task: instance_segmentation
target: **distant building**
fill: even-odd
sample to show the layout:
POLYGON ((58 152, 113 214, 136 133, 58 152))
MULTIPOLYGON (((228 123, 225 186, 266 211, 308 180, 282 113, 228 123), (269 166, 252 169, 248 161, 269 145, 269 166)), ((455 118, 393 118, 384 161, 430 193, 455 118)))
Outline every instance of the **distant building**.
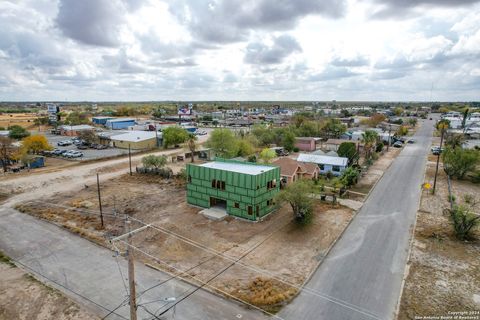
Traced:
POLYGON ((281 181, 284 186, 299 179, 317 179, 319 175, 320 171, 318 166, 313 163, 309 163, 299 162, 293 159, 285 157, 283 157, 274 161, 272 164, 273 165, 280 167, 280 171, 281 181))
POLYGON ((240 162, 218 159, 215 161, 202 164, 187 164, 187 203, 205 208, 216 207, 224 207, 229 215, 255 221, 263 217, 274 210, 273 199, 279 190, 280 180, 280 168, 273 166, 261 165, 245 162, 240 162))
POLYGON ((301 151, 306 151, 308 152, 316 150, 316 142, 320 140, 319 138, 307 137, 297 137, 295 140, 295 147, 296 147, 301 151))
POLYGON ((113 118, 115 119, 110 119, 106 121, 105 126, 106 127, 110 129, 115 130, 128 129, 128 127, 136 125, 135 124, 135 119, 127 118, 113 118))
POLYGON ((108 120, 112 120, 116 118, 115 117, 101 116, 95 116, 97 117, 92 117, 92 123, 98 125, 105 125, 108 120))
POLYGON ((161 136, 161 133, 159 133, 148 131, 129 131, 122 134, 111 136, 110 139, 113 143, 114 147, 125 149, 140 150, 153 148, 157 146, 157 136, 160 140, 161 136))
POLYGON ((339 146, 343 143, 346 142, 354 143, 358 150, 359 142, 359 141, 350 140, 344 139, 329 139, 323 144, 323 148, 326 150, 331 151, 338 151, 339 146))
POLYGON ((320 170, 320 173, 325 174, 329 172, 336 176, 340 176, 347 167, 348 163, 348 158, 344 157, 338 157, 325 155, 321 155, 307 154, 302 153, 298 155, 297 161, 317 164, 320 170))
POLYGON ((68 125, 64 125, 59 127, 59 131, 61 135, 70 136, 78 136, 81 132, 88 131, 93 131, 95 128, 89 125, 76 125, 72 126, 68 125))

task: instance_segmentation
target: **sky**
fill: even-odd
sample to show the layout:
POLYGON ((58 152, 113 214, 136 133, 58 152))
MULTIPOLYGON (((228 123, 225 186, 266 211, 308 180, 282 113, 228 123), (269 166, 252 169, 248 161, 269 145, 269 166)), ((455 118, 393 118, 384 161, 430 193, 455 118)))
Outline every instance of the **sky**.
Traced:
POLYGON ((480 101, 480 0, 80 0, 0 0, 0 101, 137 101, 170 100, 192 101, 213 100, 379 101, 480 101))

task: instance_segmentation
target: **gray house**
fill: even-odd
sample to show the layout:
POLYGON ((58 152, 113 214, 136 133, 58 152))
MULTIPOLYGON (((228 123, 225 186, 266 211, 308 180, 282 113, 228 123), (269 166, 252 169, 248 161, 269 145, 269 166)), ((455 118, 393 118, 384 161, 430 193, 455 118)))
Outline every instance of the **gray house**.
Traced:
POLYGON ((348 158, 344 157, 330 156, 326 155, 306 154, 301 153, 296 160, 300 162, 313 163, 317 164, 320 170, 320 173, 325 174, 330 171, 333 175, 338 176, 342 175, 343 171, 347 168, 348 162, 348 158))

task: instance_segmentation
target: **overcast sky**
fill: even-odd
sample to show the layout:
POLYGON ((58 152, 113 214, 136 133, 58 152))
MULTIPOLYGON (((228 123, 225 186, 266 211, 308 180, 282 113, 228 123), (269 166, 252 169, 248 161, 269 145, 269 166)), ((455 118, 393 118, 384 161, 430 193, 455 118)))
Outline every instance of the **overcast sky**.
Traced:
POLYGON ((22 100, 116 100, 311 100, 464 101, 480 100, 480 0, 164 0, 0 0, 0 101, 22 100))

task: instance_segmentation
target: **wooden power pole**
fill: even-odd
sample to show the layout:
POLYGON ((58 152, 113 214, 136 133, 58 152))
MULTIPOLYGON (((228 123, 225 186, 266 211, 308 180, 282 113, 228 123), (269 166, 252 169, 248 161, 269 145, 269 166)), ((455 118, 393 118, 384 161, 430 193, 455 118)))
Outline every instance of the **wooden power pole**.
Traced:
POLYGON ((104 226, 103 212, 102 207, 101 196, 100 189, 99 176, 98 171, 96 175, 97 181, 97 188, 99 204, 100 215, 101 221, 101 225, 103 229, 104 226))
POLYGON ((132 175, 132 169, 131 154, 131 150, 130 145, 129 143, 128 151, 129 159, 129 163, 130 175, 132 175))

